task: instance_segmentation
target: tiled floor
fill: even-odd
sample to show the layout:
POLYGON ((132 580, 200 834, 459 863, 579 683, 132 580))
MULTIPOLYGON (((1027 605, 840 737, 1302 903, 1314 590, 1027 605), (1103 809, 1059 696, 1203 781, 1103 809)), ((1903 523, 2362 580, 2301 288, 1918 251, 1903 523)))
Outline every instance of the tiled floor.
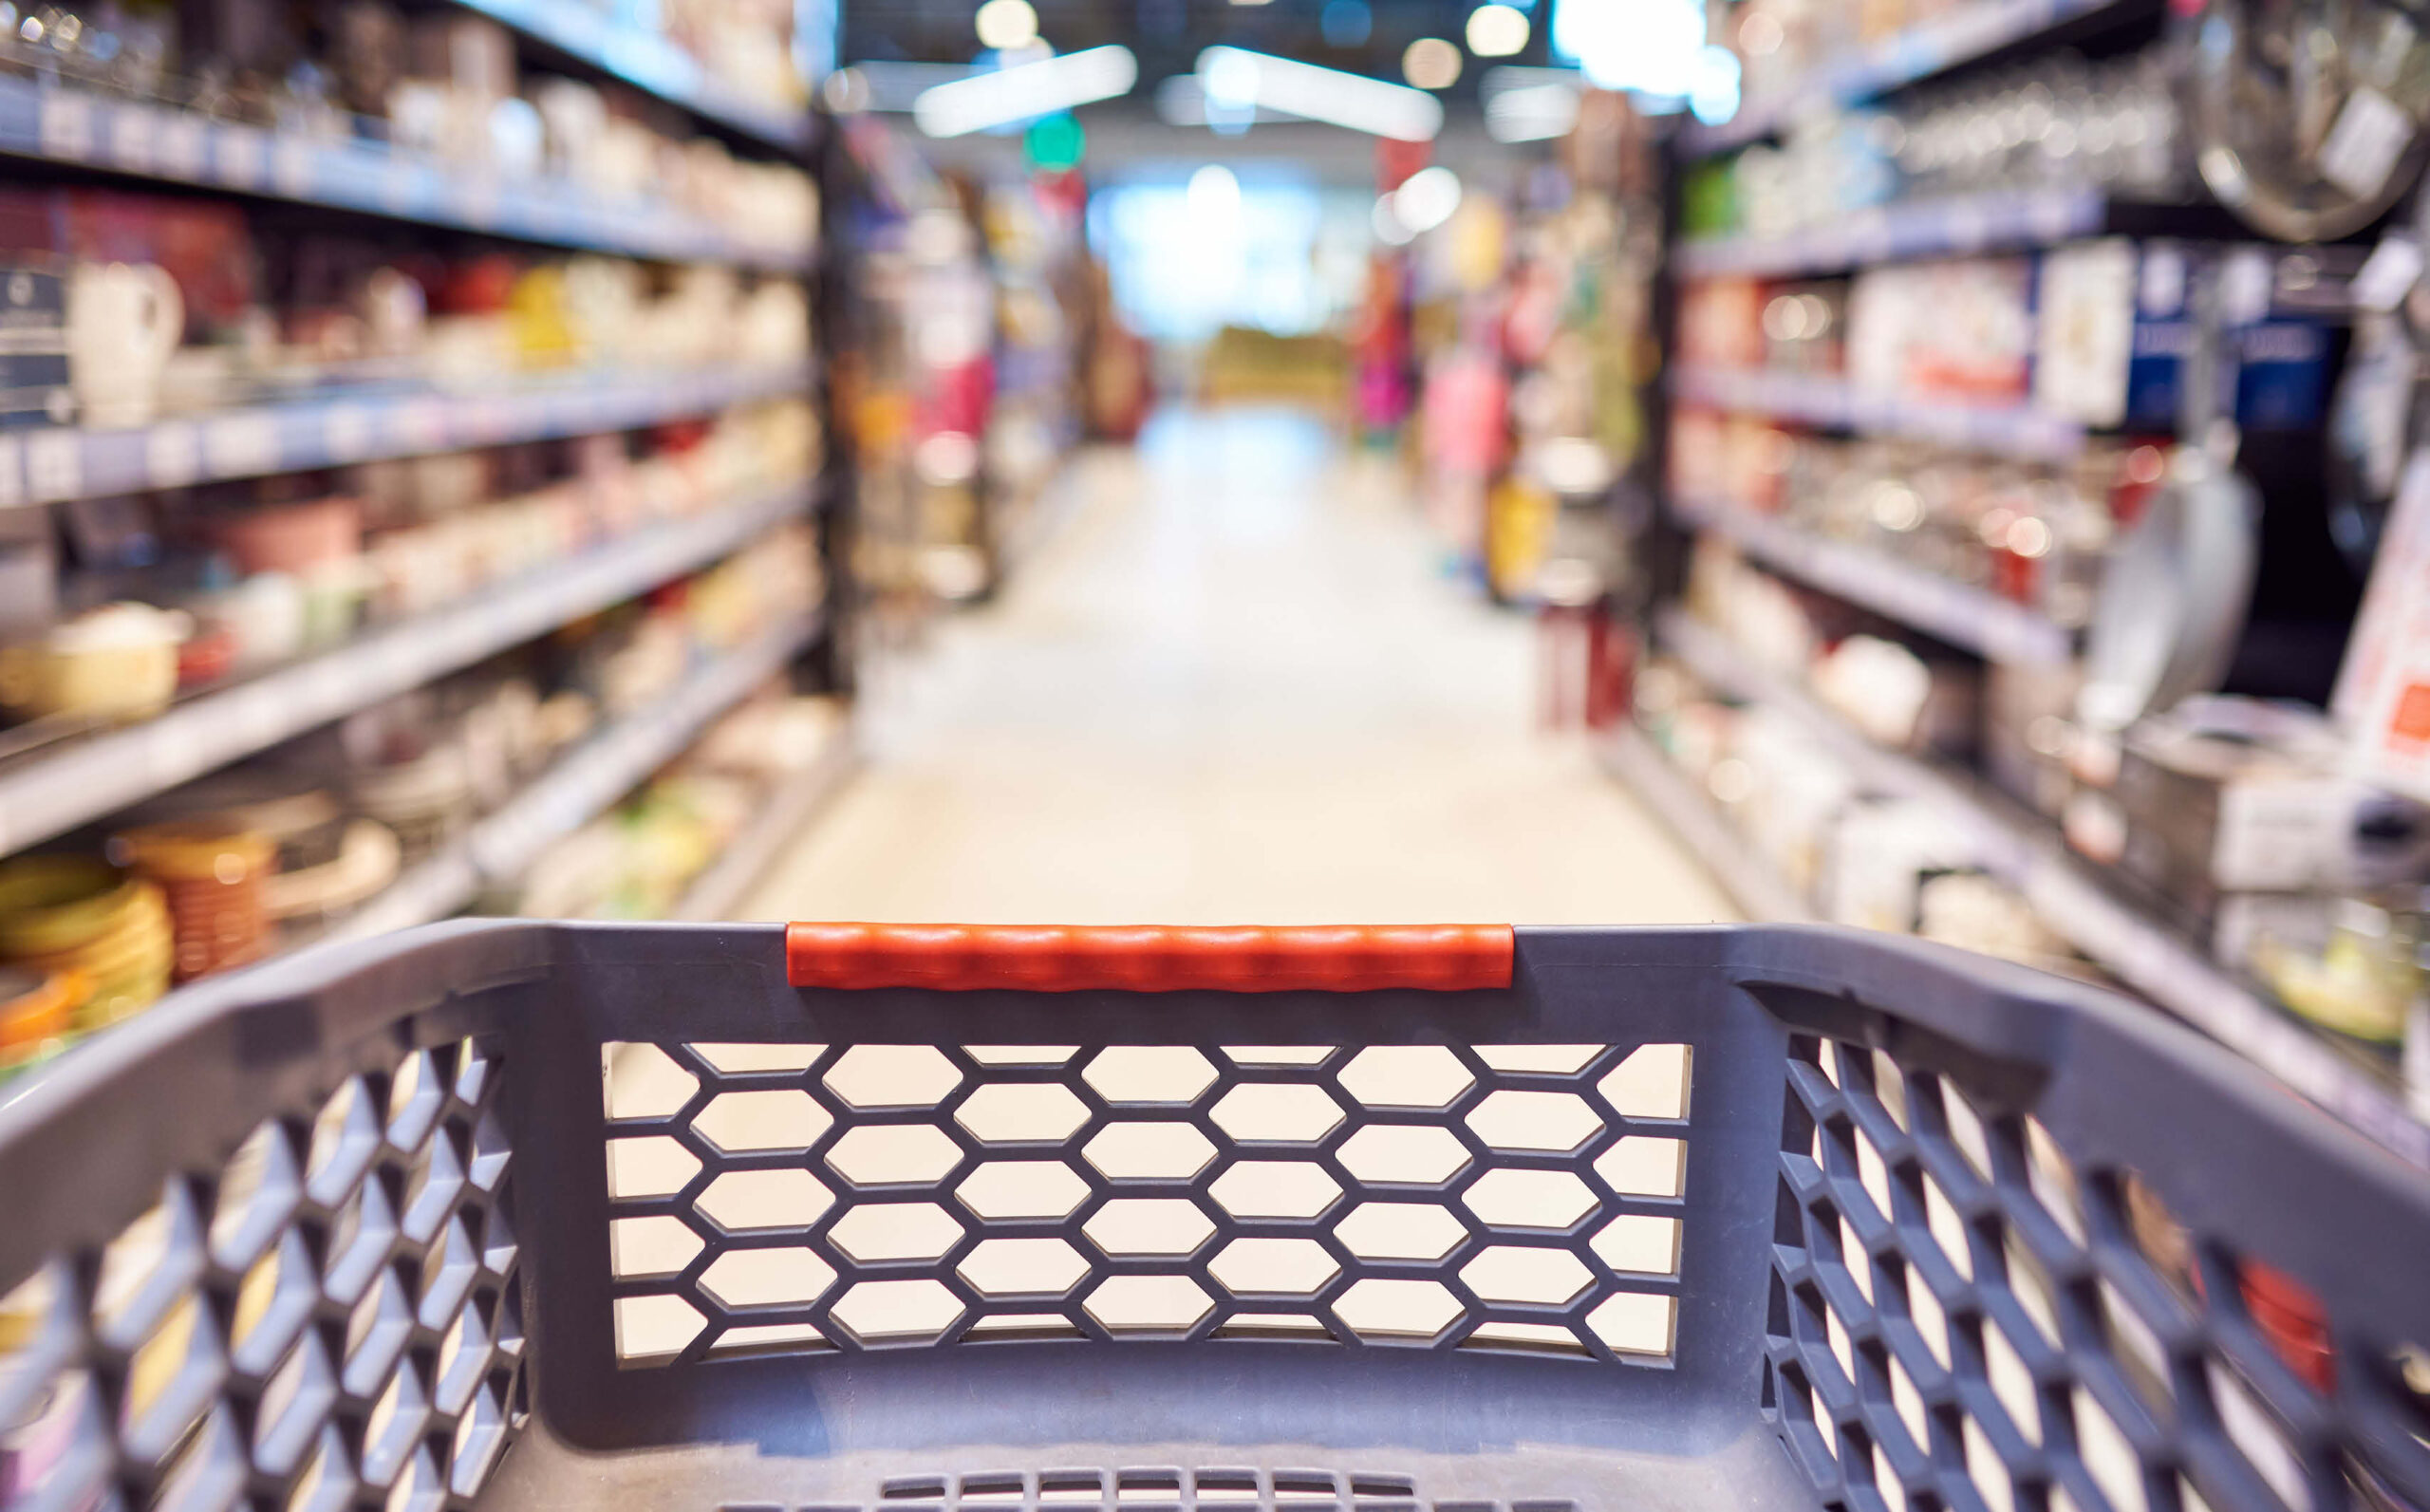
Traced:
POLYGON ((1440 572, 1437 552, 1386 462, 1343 456, 1315 422, 1280 413, 1234 410, 1164 418, 1136 450, 1083 456, 1075 506, 993 607, 951 621, 918 657, 878 671, 862 705, 869 769, 789 851, 749 902, 751 917, 1046 923, 1709 922, 1735 917, 1716 886, 1624 792, 1596 771, 1576 737, 1548 737, 1533 725, 1534 639, 1526 618, 1492 609, 1440 572))

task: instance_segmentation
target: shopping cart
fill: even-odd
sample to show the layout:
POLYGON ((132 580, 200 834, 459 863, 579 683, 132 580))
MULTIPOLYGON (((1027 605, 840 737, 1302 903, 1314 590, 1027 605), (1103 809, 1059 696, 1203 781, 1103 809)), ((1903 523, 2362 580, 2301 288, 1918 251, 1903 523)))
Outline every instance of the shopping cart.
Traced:
POLYGON ((1909 941, 1817 929, 1017 930, 466 923, 314 953, 202 988, 59 1062, 0 1107, 0 1500, 34 1507, 764 1509, 1442 1512, 1899 1506, 2034 1512, 2421 1505, 2430 1496, 2430 1184, 2202 1039, 2099 991, 1909 941))

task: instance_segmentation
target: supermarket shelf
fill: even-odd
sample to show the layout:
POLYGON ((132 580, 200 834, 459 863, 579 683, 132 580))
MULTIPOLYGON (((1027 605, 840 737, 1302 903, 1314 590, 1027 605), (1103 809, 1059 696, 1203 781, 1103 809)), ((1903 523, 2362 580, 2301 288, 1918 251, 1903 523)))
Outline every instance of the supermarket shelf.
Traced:
POLYGON ((1958 8, 1940 19, 1911 28, 1819 65, 1804 86, 1745 103, 1732 120, 1711 126, 1692 125, 1680 135, 1681 150, 1691 158, 1722 152, 1766 137, 1802 116, 1840 104, 1859 102, 1926 79, 2112 7, 2121 7, 2121 0, 1991 0, 1958 8))
POLYGON ((1657 621, 1660 641, 1705 681, 1729 696, 1777 709, 1796 719, 1875 790, 1924 801, 1944 812, 1955 830, 1973 838, 1986 869, 2019 890, 2048 928, 2138 992, 2259 1065, 2302 1094, 2417 1167, 2430 1168, 2430 1126, 2411 1118, 2392 1077, 2269 1002, 2215 965, 2176 933, 2111 895, 2047 832, 2003 816, 1992 802, 1923 761, 1876 746, 1797 687, 1753 663, 1725 638, 1672 608, 1657 621))
POLYGON ((814 372, 811 363, 756 370, 726 365, 662 372, 608 370, 473 391, 380 390, 226 409, 124 429, 46 427, 0 434, 0 508, 344 465, 362 461, 626 429, 711 413, 744 401, 806 393, 814 372))
POLYGON ((584 248, 641 257, 726 262, 794 271, 808 267, 808 248, 738 238, 726 229, 669 205, 603 200, 591 190, 559 179, 509 179, 372 141, 317 139, 213 119, 200 113, 10 77, 0 77, 0 154, 127 174, 155 180, 274 198, 551 245, 584 248))
POLYGON ((701 922, 732 919, 754 886, 770 871, 783 850, 830 801, 837 796, 860 766, 860 752, 849 725, 838 728, 822 753, 808 767, 786 776, 722 854, 690 885, 670 916, 676 920, 701 922))
POLYGON ((823 616, 813 613, 791 620, 686 676, 656 701, 609 724, 452 844, 408 869, 396 883, 324 938, 351 941, 448 917, 474 903, 487 887, 520 877, 548 846, 610 808, 692 743, 705 727, 783 668, 823 632, 823 616))
POLYGON ((2036 188, 1953 196, 1913 203, 1870 207, 1834 216, 1829 222, 1777 236, 1736 235, 1688 240, 1676 247, 1673 262, 1683 275, 1789 276, 1827 272, 1901 259, 2035 248, 2102 232, 2107 226, 2112 201, 2097 187, 2045 186, 2036 188))
POLYGON ((816 484, 795 484, 700 517, 652 525, 547 568, 485 588, 471 602, 383 627, 336 649, 218 691, 199 695, 147 721, 47 750, 0 772, 0 855, 57 836, 227 764, 480 660, 719 559, 771 528, 812 508, 819 495, 816 484))
POLYGON ((457 0, 457 3, 692 113, 782 150, 798 152, 810 143, 811 121, 808 105, 790 112, 732 89, 664 38, 612 22, 602 9, 578 0, 457 0))
POLYGON ((1647 807, 1711 873, 1749 920, 1775 923, 1811 923, 1815 919, 1795 888, 1759 855, 1701 791, 1643 733, 1625 725, 1598 746, 1598 756, 1607 771, 1641 798, 1647 807))
POLYGON ((1960 584, 1881 552, 1814 535, 1747 509, 1714 500, 1673 496, 1673 508, 1684 522, 1728 536, 1750 557, 1784 574, 1993 661, 2012 664, 2064 665, 2073 658, 2073 636, 2043 615, 1987 590, 1960 584))
POLYGON ((1903 394, 1862 391, 1838 377, 1756 370, 1729 370, 1690 365, 1673 369, 1670 390, 1678 401, 1766 416, 1787 422, 1902 438, 2028 460, 2062 461, 2082 452, 2085 435, 2082 425, 2021 405, 1967 405, 1923 401, 1903 394))

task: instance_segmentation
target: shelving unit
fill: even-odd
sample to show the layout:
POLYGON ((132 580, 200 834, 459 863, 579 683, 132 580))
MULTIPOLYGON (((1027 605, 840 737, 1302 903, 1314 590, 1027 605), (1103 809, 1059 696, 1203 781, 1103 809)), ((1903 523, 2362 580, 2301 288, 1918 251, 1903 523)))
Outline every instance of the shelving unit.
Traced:
POLYGON ((2020 45, 2042 34, 2105 10, 2126 8, 2118 0, 1988 0, 1957 8, 1942 19, 1914 28, 1820 65, 1801 86, 1773 97, 1748 99, 1731 120, 1714 126, 1694 125, 1682 133, 1681 149, 1689 157, 1707 156, 1756 141, 1819 108, 1855 103, 2020 45))
POLYGON ((655 373, 632 370, 569 373, 463 391, 401 387, 390 391, 343 392, 280 402, 234 407, 128 428, 46 427, 0 434, 0 509, 553 438, 626 430, 712 413, 740 403, 801 393, 815 377, 813 364, 796 364, 760 370, 725 366, 655 373))
POLYGON ((725 852, 688 887, 670 917, 680 921, 703 922, 733 918, 753 887, 773 868, 787 841, 810 824, 859 769, 862 756, 849 728, 835 732, 827 748, 813 762, 785 779, 725 852))
POLYGON ((1795 888, 1757 853, 1702 792, 1639 731, 1624 724, 1598 745, 1597 756, 1606 771, 1635 791, 1710 872, 1749 918, 1767 922, 1812 923, 1816 919, 1795 888))
POLYGON ((0 855, 55 837, 247 756, 474 663, 716 561, 773 527, 812 508, 820 493, 804 483, 699 516, 649 526, 567 561, 480 590, 469 602, 382 627, 346 645, 228 687, 196 696, 153 719, 46 750, 0 770, 0 855))
POLYGON ((811 249, 748 238, 670 204, 606 201, 580 184, 547 178, 510 178, 370 141, 295 136, 147 103, 114 99, 73 87, 0 77, 0 154, 138 177, 164 183, 282 200, 521 240, 645 257, 706 260, 796 271, 808 266, 811 249))
POLYGON ((1995 662, 2060 666, 2072 658, 2074 638, 2067 630, 2033 610, 1984 589, 1954 582, 1876 551, 1818 536, 1735 504, 1673 495, 1672 508, 1682 522, 1728 537, 1751 558, 1781 573, 1995 662))
MULTIPOLYGON (((1876 746, 1802 690, 1757 665, 1723 637, 1674 608, 1657 620, 1658 642, 1703 681, 1731 699, 1786 713, 1843 762, 1874 792, 1928 802, 1976 847, 1983 868, 2019 891, 2049 929, 2125 983, 2224 1044, 2262 1065, 2293 1089, 2416 1167, 2430 1168, 2430 1127, 2412 1119, 2388 1073, 2275 1007, 2206 960, 2173 930, 2108 893, 2045 827, 2007 812, 2005 803, 1922 760, 1876 746)), ((1671 788, 1640 788, 1703 854, 1701 830, 1727 822, 1673 771, 1671 788)), ((1752 909, 1767 887, 1785 887, 1785 882, 1745 884, 1724 881, 1752 909)), ((1742 859, 1725 864, 1729 871, 1748 864, 1744 841, 1734 842, 1742 859)), ((1620 774, 1635 783, 1643 773, 1626 765, 1620 774)))
POLYGON ((619 27, 595 8, 573 0, 455 0, 465 9, 486 16, 534 41, 719 125, 783 152, 799 152, 810 144, 812 134, 807 103, 794 110, 782 109, 738 91, 708 73, 696 61, 659 37, 619 27))
POLYGON ((1791 277, 1836 272, 1879 261, 2039 248, 2112 229, 2114 201, 2098 187, 2041 186, 2014 191, 1979 193, 1864 208, 1785 234, 1766 236, 1745 234, 1684 240, 1673 252, 1675 270, 1687 276, 1791 277))
POLYGON ((821 614, 795 617, 697 669, 646 707, 612 722, 458 840, 403 873, 388 889, 328 933, 328 940, 353 940, 444 918, 473 904, 486 888, 512 882, 530 868, 548 845, 601 813, 691 744, 707 726, 815 643, 828 623, 821 614))
POLYGON ((1754 370, 1739 371, 1687 365, 1672 370, 1669 391, 1675 401, 1768 417, 1786 423, 1919 440, 2021 460, 2054 462, 2067 460, 2084 451, 2084 427, 2022 404, 1981 406, 1936 402, 1900 394, 1867 392, 1836 376, 1754 370))

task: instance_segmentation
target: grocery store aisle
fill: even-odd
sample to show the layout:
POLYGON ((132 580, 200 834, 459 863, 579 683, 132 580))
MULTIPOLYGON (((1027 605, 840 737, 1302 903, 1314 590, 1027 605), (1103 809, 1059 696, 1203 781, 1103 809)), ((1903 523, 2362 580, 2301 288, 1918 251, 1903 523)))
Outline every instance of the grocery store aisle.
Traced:
POLYGON ((1533 629, 1443 577, 1415 512, 1384 462, 1343 457, 1317 422, 1280 411, 1229 411, 1162 416, 1135 452, 1094 452, 1076 462, 1075 509, 992 607, 952 622, 918 659, 874 677, 862 706, 869 769, 792 848, 750 900, 751 917, 1073 923, 1702 922, 1734 917, 1721 892, 1627 793, 1597 772, 1577 737, 1548 738, 1533 727, 1533 629))

